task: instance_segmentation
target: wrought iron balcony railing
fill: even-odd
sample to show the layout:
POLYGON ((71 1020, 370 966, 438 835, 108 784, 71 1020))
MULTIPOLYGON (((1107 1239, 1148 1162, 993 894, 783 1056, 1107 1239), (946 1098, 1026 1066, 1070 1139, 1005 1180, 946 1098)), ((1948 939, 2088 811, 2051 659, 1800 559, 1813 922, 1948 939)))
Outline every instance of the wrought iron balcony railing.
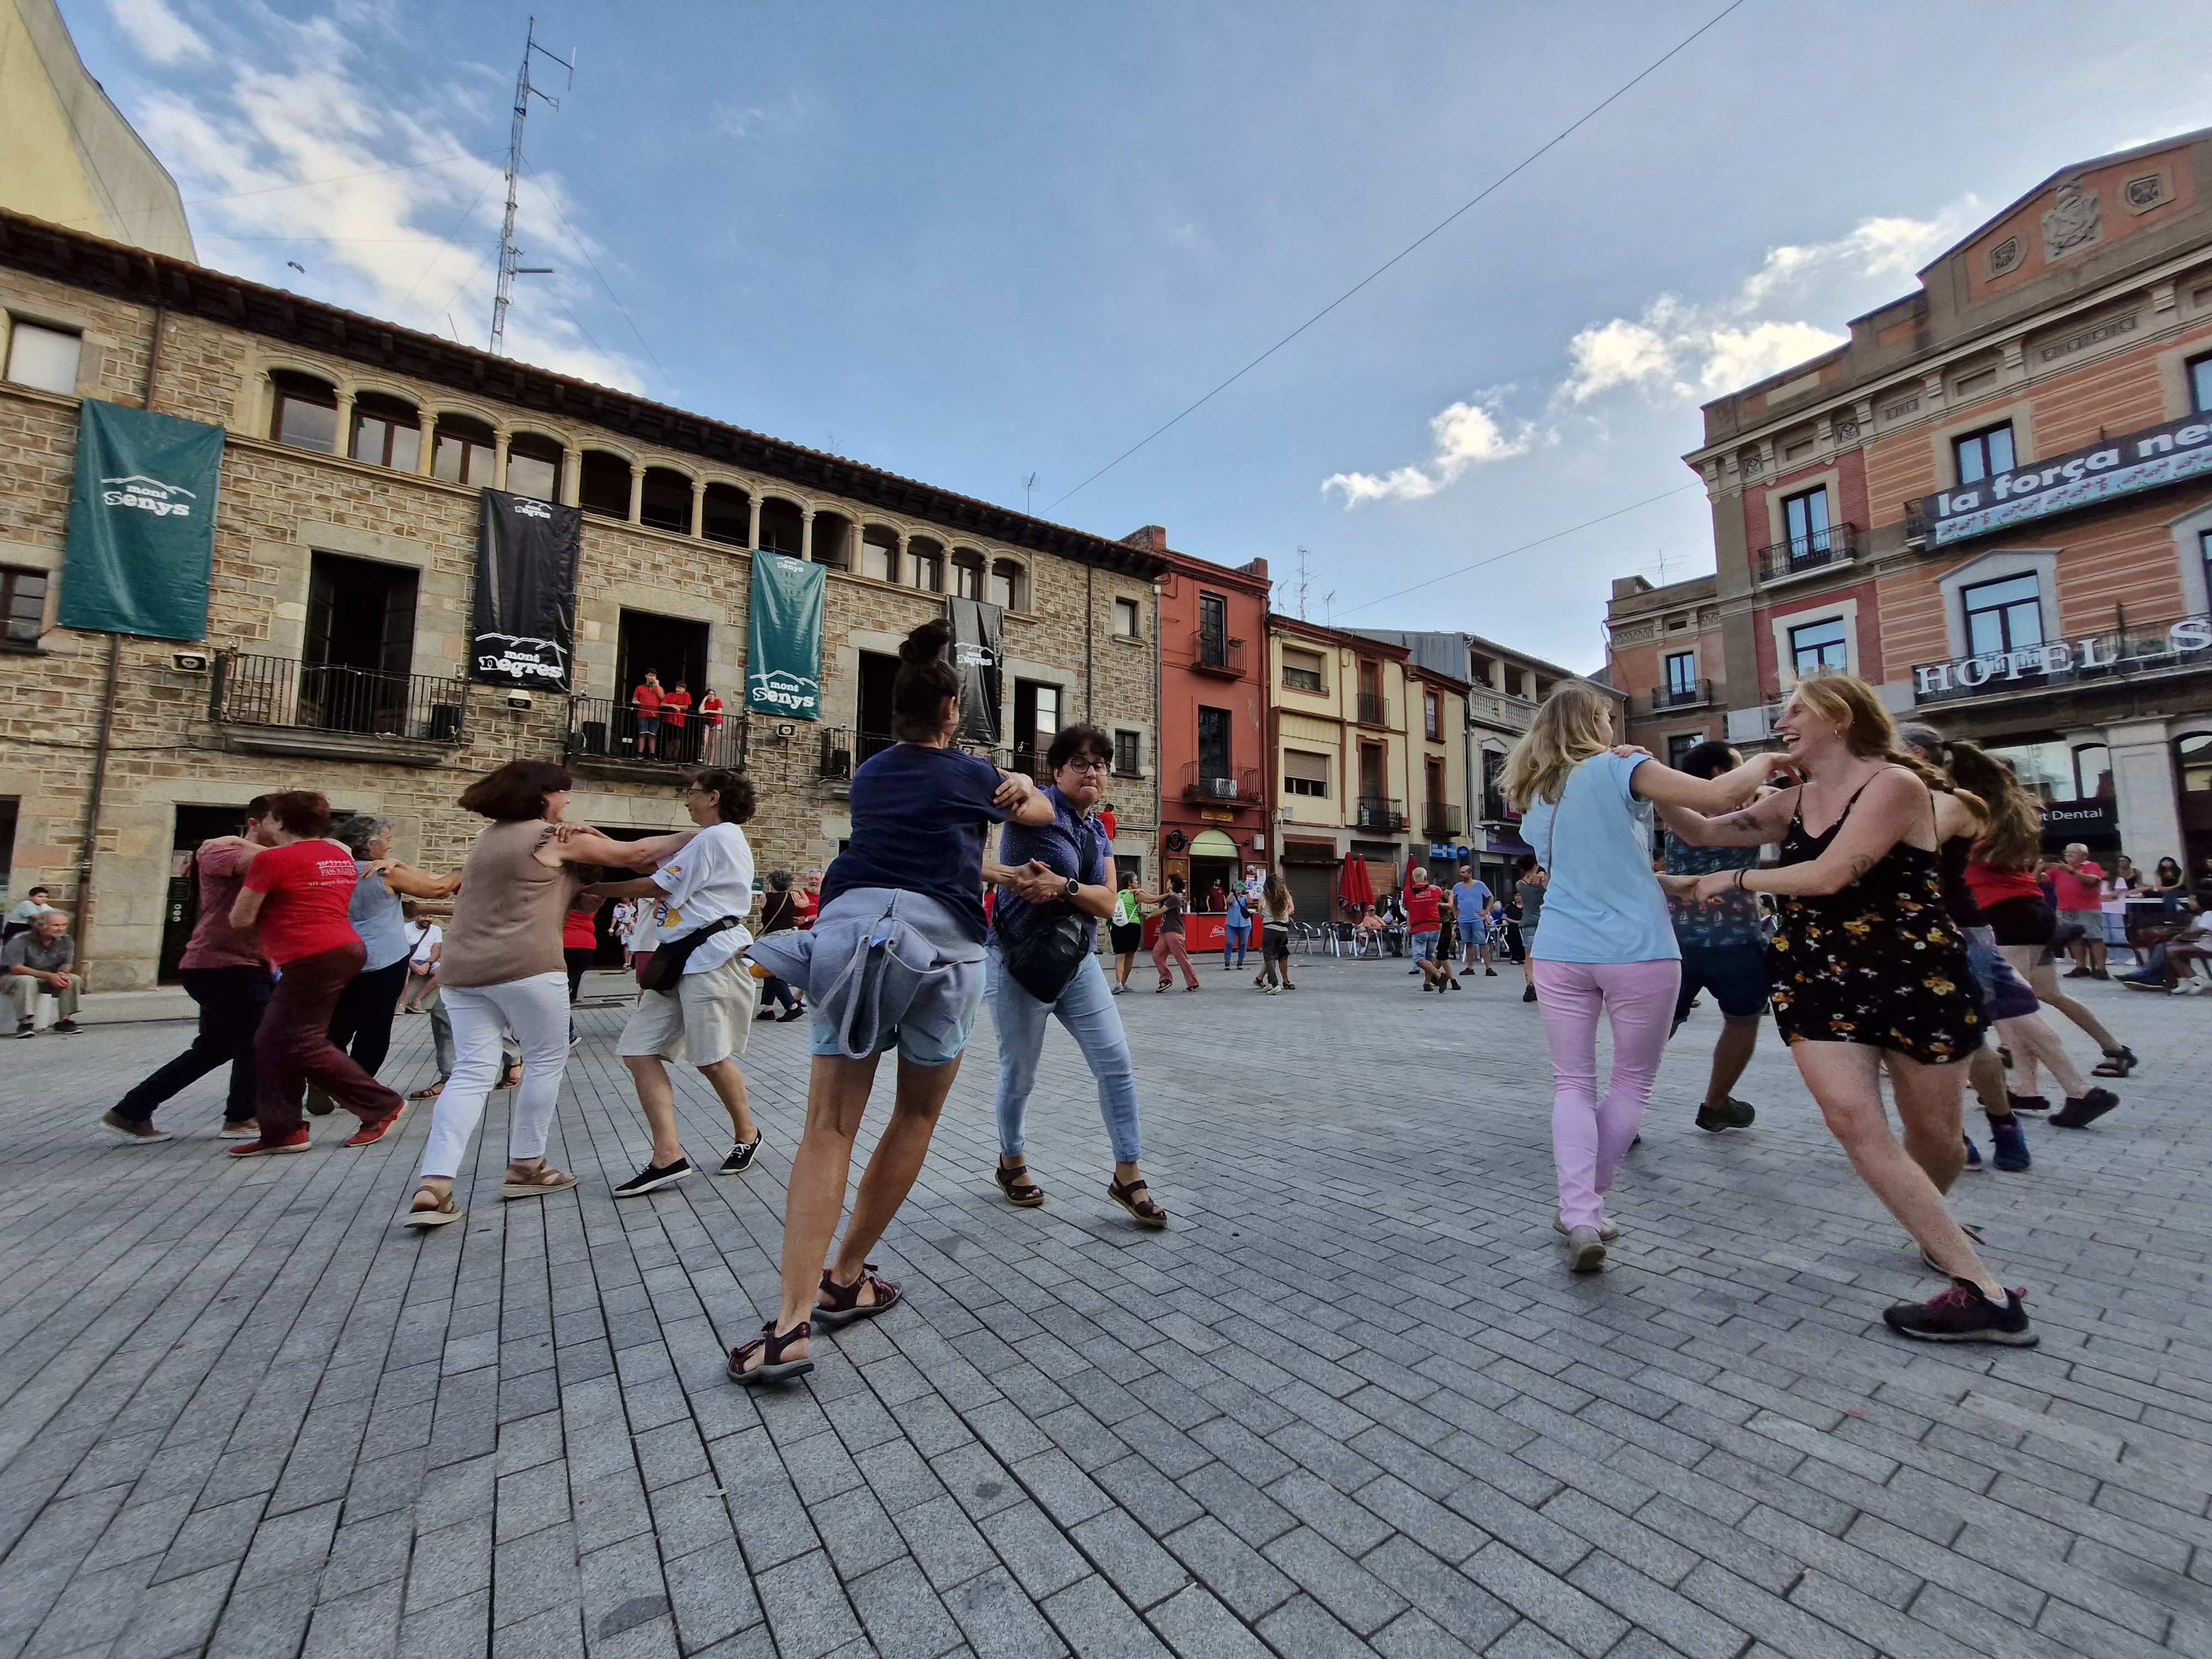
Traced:
POLYGON ((1182 795, 1185 803, 1247 805, 1259 804, 1261 795, 1258 768, 1223 768, 1194 761, 1184 769, 1182 795))
POLYGON ((1355 801, 1355 825, 1360 829, 1400 833, 1407 828, 1407 820, 1400 799, 1390 798, 1362 795, 1355 801))
POLYGON ((215 657, 209 716, 219 723, 458 744, 463 739, 467 683, 458 678, 418 676, 223 652, 215 657))
POLYGON ((711 724, 691 709, 681 726, 674 726, 664 714, 655 732, 641 732, 635 710, 609 697, 572 696, 566 750, 571 759, 632 763, 676 769, 690 766, 713 766, 743 771, 748 763, 750 726, 746 715, 725 712, 711 724))
POLYGON ((1760 549, 1757 555, 1759 580, 1770 582, 1852 560, 1857 550, 1858 527, 1850 523, 1838 523, 1809 534, 1772 544, 1760 549))
POLYGON ((1650 707, 1656 711, 1704 707, 1711 702, 1711 681, 1708 678, 1697 678, 1687 683, 1652 689, 1650 696, 1650 707))
POLYGON ((1190 668, 1195 672, 1228 678, 1242 678, 1244 673, 1244 641, 1212 630, 1201 629, 1193 635, 1190 668))
POLYGON ((1431 841, 1455 841, 1462 833, 1462 809, 1456 804, 1431 800, 1424 805, 1422 818, 1424 837, 1431 841))
POLYGON ((1361 692, 1357 696, 1357 720, 1359 724, 1380 727, 1387 724, 1387 708, 1385 697, 1379 694, 1361 692))

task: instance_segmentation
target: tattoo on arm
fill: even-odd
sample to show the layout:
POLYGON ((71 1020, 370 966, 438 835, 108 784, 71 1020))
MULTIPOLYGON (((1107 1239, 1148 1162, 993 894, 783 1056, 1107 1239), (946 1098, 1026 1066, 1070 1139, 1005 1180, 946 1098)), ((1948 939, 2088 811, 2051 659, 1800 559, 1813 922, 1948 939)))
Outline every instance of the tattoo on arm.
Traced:
POLYGON ((1879 861, 1875 856, 1862 853, 1852 857, 1849 863, 1851 880, 1855 882, 1859 879, 1879 861))

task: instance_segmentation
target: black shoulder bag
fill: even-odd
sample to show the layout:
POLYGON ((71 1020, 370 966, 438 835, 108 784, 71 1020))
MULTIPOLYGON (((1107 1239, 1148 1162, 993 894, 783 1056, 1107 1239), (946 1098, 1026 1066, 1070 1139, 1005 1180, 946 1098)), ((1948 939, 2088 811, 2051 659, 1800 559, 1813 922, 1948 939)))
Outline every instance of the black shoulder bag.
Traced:
POLYGON ((658 944, 638 981, 642 989, 674 996, 679 993, 682 978, 690 957, 706 940, 739 924, 739 918, 731 915, 710 922, 672 942, 665 940, 658 944))
MULTIPOLYGON (((1091 951, 1083 915, 1064 898, 1046 905, 1031 906, 1027 927, 1009 937, 1002 929, 1000 944, 1002 965, 1016 983, 1042 1003, 1055 1003, 1091 951)), ((1097 851, 1097 831, 1091 819, 1080 819, 1088 845, 1080 878, 1088 884, 1100 884, 1092 879, 1097 851)), ((1015 896, 1013 902, 1027 903, 1015 896)))

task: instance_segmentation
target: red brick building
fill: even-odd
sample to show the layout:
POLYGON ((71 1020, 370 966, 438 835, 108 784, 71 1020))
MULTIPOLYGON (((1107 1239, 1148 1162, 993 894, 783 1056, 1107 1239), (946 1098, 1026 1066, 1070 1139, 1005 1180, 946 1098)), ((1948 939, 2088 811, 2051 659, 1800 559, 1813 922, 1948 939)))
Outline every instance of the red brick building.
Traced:
POLYGON ((1248 866, 1269 863, 1269 809, 1273 799, 1267 740, 1267 611, 1271 584, 1264 558, 1234 569, 1174 551, 1162 526, 1147 526, 1124 540, 1166 559, 1157 608, 1158 633, 1159 880, 1172 873, 1184 876, 1194 902, 1202 905, 1215 881, 1233 886, 1248 866))

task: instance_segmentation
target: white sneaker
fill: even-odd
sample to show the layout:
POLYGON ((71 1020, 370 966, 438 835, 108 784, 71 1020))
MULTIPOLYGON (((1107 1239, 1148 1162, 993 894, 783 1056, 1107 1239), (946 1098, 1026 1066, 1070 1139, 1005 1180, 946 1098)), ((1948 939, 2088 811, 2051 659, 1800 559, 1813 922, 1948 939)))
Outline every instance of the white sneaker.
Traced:
POLYGON ((2194 978, 2179 981, 2171 990, 2169 994, 2179 996, 2192 996, 2199 994, 2204 989, 2204 981, 2194 978))

